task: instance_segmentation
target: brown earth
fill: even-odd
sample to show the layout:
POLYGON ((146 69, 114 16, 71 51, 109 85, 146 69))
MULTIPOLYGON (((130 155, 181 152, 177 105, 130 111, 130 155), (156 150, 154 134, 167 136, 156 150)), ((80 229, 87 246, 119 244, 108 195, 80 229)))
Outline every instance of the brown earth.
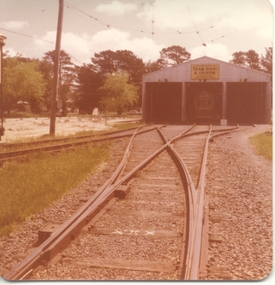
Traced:
MULTIPOLYGON (((5 134, 1 139, 2 142, 8 142, 30 138, 36 138, 47 135, 49 134, 50 126, 50 118, 17 118, 15 119, 5 119, 4 126, 5 130, 5 134)), ((91 117, 62 117, 60 118, 56 118, 56 125, 55 134, 58 136, 63 136, 75 134, 78 132, 88 131, 95 130, 93 131, 102 130, 111 130, 113 124, 129 120, 129 118, 100 118, 96 119, 91 117)))

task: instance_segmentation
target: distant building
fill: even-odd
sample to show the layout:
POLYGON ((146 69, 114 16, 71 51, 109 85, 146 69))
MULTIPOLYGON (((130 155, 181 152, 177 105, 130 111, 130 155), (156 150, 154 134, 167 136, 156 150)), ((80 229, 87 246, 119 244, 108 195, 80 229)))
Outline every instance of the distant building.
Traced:
POLYGON ((236 124, 269 123, 271 116, 271 75, 208 57, 205 56, 200 58, 182 63, 169 68, 164 69, 143 75, 142 106, 142 111, 144 122, 162 122, 177 123, 200 122, 206 122, 222 124, 236 124))

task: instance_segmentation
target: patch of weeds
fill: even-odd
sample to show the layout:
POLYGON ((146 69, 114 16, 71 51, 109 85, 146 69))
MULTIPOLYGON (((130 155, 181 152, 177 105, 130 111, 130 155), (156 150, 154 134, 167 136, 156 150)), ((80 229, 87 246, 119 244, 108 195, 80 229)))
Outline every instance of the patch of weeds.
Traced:
POLYGON ((14 225, 23 221, 31 215, 43 210, 47 206, 54 201, 61 198, 64 194, 77 185, 82 181, 102 163, 109 159, 109 150, 112 143, 103 143, 99 144, 95 144, 69 151, 62 151, 58 153, 52 154, 41 152, 28 155, 26 159, 22 162, 9 162, 4 164, 0 171, 0 236, 6 234, 12 230, 14 225))
POLYGON ((250 140, 252 144, 255 148, 256 152, 261 155, 270 160, 272 160, 272 132, 268 132, 264 133, 258 134, 250 138, 250 140))

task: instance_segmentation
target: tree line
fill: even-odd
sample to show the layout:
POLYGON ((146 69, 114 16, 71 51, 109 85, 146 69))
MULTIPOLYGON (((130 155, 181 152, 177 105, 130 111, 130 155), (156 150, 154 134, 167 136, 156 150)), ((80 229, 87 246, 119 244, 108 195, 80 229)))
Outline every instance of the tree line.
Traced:
MULTIPOLYGON (((119 115, 131 108, 137 108, 141 106, 141 89, 142 75, 149 72, 155 71, 185 62, 191 58, 191 54, 184 48, 179 46, 171 46, 161 50, 159 59, 153 61, 145 62, 131 51, 127 50, 119 50, 115 51, 107 50, 94 54, 90 63, 79 66, 72 63, 71 56, 62 49, 60 55, 58 99, 60 103, 61 116, 66 116, 69 108, 72 111, 79 110, 80 113, 91 114, 96 107, 103 112, 115 112, 119 115)), ((51 99, 53 84, 53 77, 54 51, 49 51, 44 54, 43 59, 32 59, 24 57, 20 55, 13 57, 8 56, 8 52, 4 53, 3 64, 3 111, 9 113, 15 110, 24 110, 26 103, 32 113, 48 113, 51 106, 51 99)), ((259 56, 253 49, 243 53, 242 51, 233 53, 231 63, 271 74, 272 72, 272 48, 270 47, 265 49, 267 54, 259 56)))

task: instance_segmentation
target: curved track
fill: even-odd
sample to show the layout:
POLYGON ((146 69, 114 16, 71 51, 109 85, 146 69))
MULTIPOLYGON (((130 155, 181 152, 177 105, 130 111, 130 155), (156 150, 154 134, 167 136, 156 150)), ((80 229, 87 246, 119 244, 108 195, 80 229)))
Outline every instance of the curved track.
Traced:
POLYGON ((78 136, 66 138, 56 138, 40 140, 28 142, 11 143, 0 145, 0 163, 7 161, 25 157, 27 154, 41 151, 46 152, 50 152, 59 151, 62 149, 68 149, 76 147, 80 147, 88 144, 93 143, 130 136, 132 135, 135 129, 128 129, 128 130, 113 132, 105 133, 97 135, 88 135, 78 136))
POLYGON ((10 279, 67 279, 69 271, 73 279, 100 279, 119 280, 128 279, 170 280, 187 279, 197 280, 200 265, 203 224, 204 184, 204 177, 207 153, 207 145, 213 131, 223 133, 221 127, 216 130, 205 126, 163 126, 157 129, 145 127, 143 132, 139 129, 135 131, 125 152, 124 158, 113 176, 97 191, 95 195, 64 224, 57 228, 41 245, 34 249, 30 255, 19 263, 5 278, 10 279), (45 274, 43 263, 49 263, 45 274))

